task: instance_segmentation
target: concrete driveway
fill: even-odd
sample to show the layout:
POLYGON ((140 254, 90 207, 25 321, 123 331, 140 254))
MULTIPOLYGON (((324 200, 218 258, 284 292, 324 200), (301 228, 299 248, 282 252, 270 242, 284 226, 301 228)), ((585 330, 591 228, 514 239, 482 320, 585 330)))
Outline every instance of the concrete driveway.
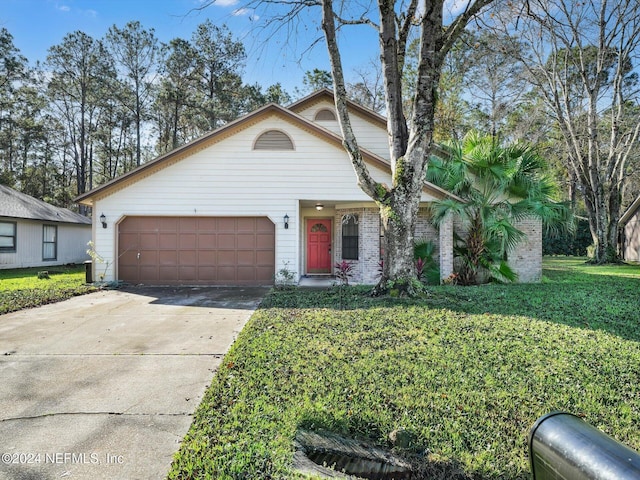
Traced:
POLYGON ((148 288, 100 292, 39 308, 0 316, 0 479, 40 480, 57 479, 161 479, 166 477, 172 458, 191 423, 193 414, 225 353, 267 291, 263 288, 208 288, 148 288))

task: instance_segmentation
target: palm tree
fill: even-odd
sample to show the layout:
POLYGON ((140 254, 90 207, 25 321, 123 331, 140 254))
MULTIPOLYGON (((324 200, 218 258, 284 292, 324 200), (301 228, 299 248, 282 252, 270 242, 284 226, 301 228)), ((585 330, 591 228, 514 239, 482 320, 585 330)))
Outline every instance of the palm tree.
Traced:
POLYGON ((566 204, 557 202, 557 189, 554 181, 546 173, 546 163, 530 145, 519 143, 502 147, 494 137, 482 135, 473 131, 467 134, 462 141, 448 143, 443 146, 448 158, 432 157, 427 174, 427 179, 453 193, 462 200, 450 199, 435 202, 432 207, 434 221, 438 224, 450 213, 462 220, 462 231, 456 231, 454 251, 456 257, 457 281, 464 285, 477 284, 490 278, 502 281, 514 281, 517 275, 509 267, 506 260, 508 254, 526 235, 515 226, 518 221, 528 217, 539 218, 545 227, 554 231, 571 227, 571 216, 566 204))

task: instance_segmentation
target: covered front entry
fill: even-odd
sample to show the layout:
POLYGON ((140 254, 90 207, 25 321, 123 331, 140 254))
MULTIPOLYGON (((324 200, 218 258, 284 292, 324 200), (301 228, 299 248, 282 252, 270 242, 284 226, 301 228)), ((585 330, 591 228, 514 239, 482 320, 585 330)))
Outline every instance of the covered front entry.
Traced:
POLYGON ((275 271, 275 226, 267 217, 170 217, 132 216, 124 219, 118 226, 118 279, 132 284, 165 285, 257 285, 272 284, 275 271))
POLYGON ((314 274, 326 274, 331 273, 331 241, 332 237, 331 230, 331 219, 314 219, 307 219, 306 225, 307 243, 307 273, 314 274))

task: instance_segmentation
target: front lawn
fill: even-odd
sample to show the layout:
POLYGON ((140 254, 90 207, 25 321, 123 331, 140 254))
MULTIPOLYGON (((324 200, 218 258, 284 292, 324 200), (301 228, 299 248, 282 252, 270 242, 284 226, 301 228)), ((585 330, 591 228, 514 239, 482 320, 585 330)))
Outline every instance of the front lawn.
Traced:
POLYGON ((95 287, 85 284, 85 269, 83 264, 74 266, 63 266, 0 270, 0 314, 11 312, 26 308, 34 307, 67 299, 77 295, 95 291, 95 287), (50 278, 38 278, 38 272, 48 272, 50 278))
POLYGON ((298 428, 321 429, 370 438, 386 447, 389 432, 401 427, 415 433, 415 449, 399 452, 413 463, 421 478, 530 479, 526 435, 539 416, 554 410, 570 411, 635 449, 640 451, 640 303, 640 266, 590 267, 570 258, 546 260, 543 283, 531 285, 432 288, 427 297, 417 300, 372 299, 363 288, 352 288, 342 295, 339 289, 280 291, 269 295, 230 350, 198 410, 169 475, 170 479, 297 478, 290 468, 293 452, 293 439, 298 428))

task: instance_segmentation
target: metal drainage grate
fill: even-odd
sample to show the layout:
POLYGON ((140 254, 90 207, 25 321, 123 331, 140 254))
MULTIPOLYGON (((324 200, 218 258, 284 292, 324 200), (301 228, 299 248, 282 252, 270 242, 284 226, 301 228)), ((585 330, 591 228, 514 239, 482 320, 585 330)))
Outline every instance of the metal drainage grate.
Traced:
POLYGON ((411 465, 399 457, 382 449, 354 439, 342 437, 331 432, 313 432, 301 430, 296 435, 296 452, 294 459, 296 463, 295 467, 302 472, 321 476, 325 478, 346 478, 350 476, 373 480, 403 480, 410 479, 412 472, 411 465))

